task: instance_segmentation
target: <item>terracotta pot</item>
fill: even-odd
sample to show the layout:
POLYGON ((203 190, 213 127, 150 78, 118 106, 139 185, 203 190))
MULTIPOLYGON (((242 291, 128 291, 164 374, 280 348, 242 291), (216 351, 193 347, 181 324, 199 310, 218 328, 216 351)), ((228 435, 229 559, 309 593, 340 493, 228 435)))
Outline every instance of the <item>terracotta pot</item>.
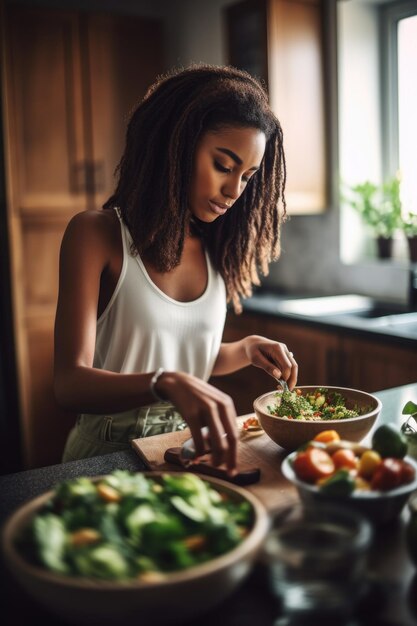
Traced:
POLYGON ((393 239, 390 237, 385 237, 379 236, 377 239, 377 244, 378 258, 383 259, 387 259, 392 257, 392 251, 393 239))
POLYGON ((413 263, 417 263, 417 235, 411 237, 407 237, 407 239, 409 250, 409 257, 411 262, 413 263))

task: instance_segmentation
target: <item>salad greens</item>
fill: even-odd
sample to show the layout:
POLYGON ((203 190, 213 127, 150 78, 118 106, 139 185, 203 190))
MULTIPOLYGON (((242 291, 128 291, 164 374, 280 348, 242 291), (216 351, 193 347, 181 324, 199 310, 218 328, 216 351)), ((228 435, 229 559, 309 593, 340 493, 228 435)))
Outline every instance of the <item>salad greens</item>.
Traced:
POLYGON ((360 413, 356 410, 346 408, 345 400, 340 393, 320 387, 304 396, 300 390, 277 392, 275 396, 277 400, 276 404, 267 407, 270 414, 276 416, 291 419, 316 421, 345 419, 359 416, 360 413))
POLYGON ((150 477, 122 470, 117 470, 97 481, 84 477, 59 483, 52 496, 35 517, 19 543, 20 551, 34 563, 61 574, 119 581, 136 579, 155 580, 163 578, 165 573, 180 570, 205 562, 230 550, 240 543, 252 524, 253 511, 249 501, 237 502, 217 490, 209 483, 192 474, 165 474, 158 477, 150 477))

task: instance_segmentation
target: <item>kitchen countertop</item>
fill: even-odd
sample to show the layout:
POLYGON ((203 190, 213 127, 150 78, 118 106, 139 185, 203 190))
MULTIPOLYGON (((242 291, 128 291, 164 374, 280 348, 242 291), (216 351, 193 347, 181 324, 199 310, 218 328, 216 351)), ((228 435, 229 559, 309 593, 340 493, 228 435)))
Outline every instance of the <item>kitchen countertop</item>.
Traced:
MULTIPOLYGON (((369 591, 358 610, 354 626, 390 625, 405 626, 417 624, 417 573, 407 554, 404 538, 404 529, 409 515, 406 507, 400 518, 394 522, 376 529, 369 564, 369 591)), ((140 471, 145 469, 142 462, 133 450, 129 450, 83 460, 0 476, 0 524, 22 503, 53 487, 58 481, 82 475, 95 475, 107 473, 117 468, 140 471)), ((246 582, 219 607, 198 618, 199 626, 210 626, 214 623, 230 626, 272 626, 279 611, 265 584, 265 573, 257 564, 246 582)), ((19 626, 24 623, 60 626, 65 623, 51 616, 29 599, 22 602, 22 594, 3 567, 1 573, 0 588, 4 594, 2 602, 2 623, 8 626, 19 626)), ((409 399, 417 402, 417 384, 381 391, 375 394, 382 402, 383 408, 377 425, 389 421, 399 425, 406 419, 401 414, 402 408, 409 399)))
POLYGON ((360 336, 369 339, 384 340, 384 342, 403 346, 409 348, 417 348, 417 312, 406 312, 405 306, 397 305, 404 322, 390 326, 389 320, 381 320, 381 318, 369 318, 342 313, 321 315, 304 312, 295 312, 288 309, 288 301, 294 302, 309 297, 284 294, 261 290, 243 302, 243 308, 245 312, 271 316, 293 322, 311 326, 315 326, 326 330, 341 331, 345 334, 360 336))

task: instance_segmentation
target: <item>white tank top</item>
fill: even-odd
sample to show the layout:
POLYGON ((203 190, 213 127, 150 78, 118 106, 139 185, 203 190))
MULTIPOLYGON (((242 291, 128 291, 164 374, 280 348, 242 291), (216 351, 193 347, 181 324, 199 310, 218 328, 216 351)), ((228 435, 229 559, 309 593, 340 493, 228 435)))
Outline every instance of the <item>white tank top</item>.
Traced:
POLYGON ((133 256, 131 252, 132 238, 117 209, 120 222, 123 247, 123 260, 121 273, 114 292, 106 308, 98 320, 97 325, 94 367, 121 373, 148 373, 162 367, 169 371, 184 371, 207 381, 210 376, 220 347, 226 312, 226 291, 223 279, 214 269, 206 252, 208 280, 204 293, 198 299, 188 302, 177 301, 167 295, 153 283, 139 255, 133 256))

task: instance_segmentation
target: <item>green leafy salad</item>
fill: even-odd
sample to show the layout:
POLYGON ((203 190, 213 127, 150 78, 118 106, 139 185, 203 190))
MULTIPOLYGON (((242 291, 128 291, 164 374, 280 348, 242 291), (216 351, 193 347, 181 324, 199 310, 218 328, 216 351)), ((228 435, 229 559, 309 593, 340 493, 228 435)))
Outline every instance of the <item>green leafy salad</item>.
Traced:
POLYGON ((237 502, 224 493, 220 493, 207 482, 192 474, 165 474, 157 477, 117 470, 97 481, 85 477, 63 482, 56 487, 52 496, 35 517, 18 544, 21 552, 34 563, 61 574, 99 579, 120 581, 136 579, 150 581, 160 580, 169 572, 180 570, 205 562, 230 550, 240 543, 252 524, 253 514, 252 507, 247 501, 237 502))
POLYGON ((341 394, 321 387, 303 396, 300 388, 293 391, 285 391, 276 393, 277 402, 273 405, 267 406, 269 414, 290 419, 316 421, 345 419, 359 416, 361 414, 356 410, 346 408, 345 400, 341 394))

